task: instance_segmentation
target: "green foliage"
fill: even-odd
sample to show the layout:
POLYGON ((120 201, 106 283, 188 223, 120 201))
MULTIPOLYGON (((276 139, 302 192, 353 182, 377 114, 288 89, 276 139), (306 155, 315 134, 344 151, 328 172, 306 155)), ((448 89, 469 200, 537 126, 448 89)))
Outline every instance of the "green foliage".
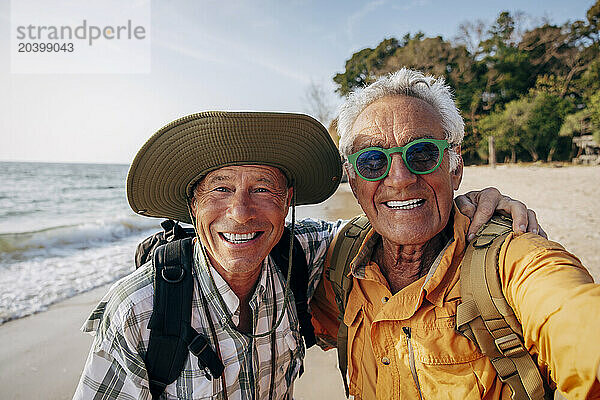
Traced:
POLYGON ((562 124, 565 117, 571 110, 571 106, 568 101, 557 96, 545 94, 538 94, 532 101, 532 106, 521 143, 523 147, 529 151, 534 162, 540 158, 552 161, 556 152, 561 150, 558 145, 561 141, 559 133, 562 124))
POLYGON ((528 99, 519 99, 508 103, 504 110, 492 113, 481 119, 478 125, 479 129, 484 136, 494 136, 497 151, 511 154, 510 158, 511 162, 516 162, 516 157, 520 147, 524 147, 522 143, 522 139, 525 135, 527 127, 527 122, 530 116, 533 105, 528 99))
POLYGON ((544 24, 522 33, 519 28, 519 15, 503 11, 490 26, 468 23, 460 24, 461 35, 456 42, 447 41, 440 37, 426 37, 422 32, 412 35, 407 33, 399 40, 392 38, 385 39, 374 49, 369 48, 358 51, 346 62, 345 71, 335 75, 336 91, 342 96, 373 81, 383 75, 405 67, 421 70, 425 73, 443 77, 454 90, 456 102, 464 117, 466 135, 462 147, 463 157, 467 163, 487 159, 487 138, 493 134, 500 161, 503 156, 513 161, 519 159, 550 160, 569 156, 571 136, 584 132, 576 125, 581 119, 581 110, 585 110, 590 132, 600 139, 600 44, 598 29, 600 22, 600 0, 596 1, 587 11, 585 21, 567 22, 561 25, 544 24))
POLYGON ((599 40, 600 16, 600 0, 597 0, 595 4, 587 11, 586 15, 588 22, 589 26, 588 31, 588 36, 597 44, 599 40))
POLYGON ((577 83, 579 90, 582 94, 584 101, 589 101, 591 96, 599 91, 600 91, 600 57, 594 61, 590 63, 588 67, 581 77, 577 83))
POLYGON ((600 144, 600 89, 590 96, 588 106, 589 113, 590 115, 591 129, 590 129, 594 139, 597 144, 600 144))
POLYGON ((336 74, 333 79, 338 85, 337 91, 340 95, 344 96, 351 92, 352 90, 372 83, 377 77, 375 73, 383 64, 388 57, 397 49, 399 45, 397 39, 396 38, 385 39, 374 49, 368 48, 361 50, 353 55, 346 63, 345 72, 336 74))
POLYGON ((590 118, 591 114, 589 109, 585 109, 574 113, 567 115, 561 127, 559 132, 559 136, 570 136, 570 137, 583 135, 592 133, 591 127, 591 123, 590 118))
POLYGON ((514 20, 508 11, 504 11, 499 14, 496 20, 495 24, 490 27, 489 32, 492 37, 492 41, 496 40, 503 43, 509 43, 513 34, 515 26, 515 22, 514 20))
POLYGON ((517 152, 522 149, 528 152, 533 162, 542 159, 551 161, 557 153, 564 155, 564 151, 558 147, 563 141, 559 136, 559 132, 564 119, 571 107, 569 102, 557 96, 546 94, 533 94, 507 103, 504 109, 493 113, 480 120, 479 127, 483 135, 496 137, 496 148, 501 152, 510 152, 512 162, 516 161, 517 152))

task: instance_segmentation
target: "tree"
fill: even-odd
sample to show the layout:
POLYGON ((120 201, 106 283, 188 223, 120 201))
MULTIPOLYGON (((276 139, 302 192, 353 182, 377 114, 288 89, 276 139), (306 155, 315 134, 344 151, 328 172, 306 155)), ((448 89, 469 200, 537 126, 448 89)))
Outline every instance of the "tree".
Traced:
MULTIPOLYGON (((565 147, 568 138, 561 139, 559 132, 564 119, 570 109, 570 103, 559 97, 546 94, 537 94, 533 92, 531 94, 507 103, 503 110, 491 113, 480 121, 479 128, 486 136, 493 135, 496 139, 496 146, 498 150, 511 153, 511 162, 515 162, 519 148, 526 150, 534 162, 543 159, 551 162, 558 150, 561 156, 565 155, 560 150, 565 147)), ((568 148, 570 152, 570 142, 568 148)))
MULTIPOLYGON (((532 104, 526 99, 519 99, 508 103, 504 110, 494 112, 480 120, 478 124, 479 129, 486 137, 491 136, 495 137, 496 149, 501 152, 506 152, 511 154, 509 161, 513 163, 517 161, 517 152, 522 145, 522 141, 532 108, 532 104)), ((487 141, 480 143, 480 148, 487 147, 487 141)))
POLYGON ((387 58, 398 48, 399 44, 398 40, 394 38, 384 39, 375 49, 367 48, 353 54, 351 58, 345 62, 345 72, 336 74, 333 79, 338 86, 336 92, 343 96, 348 95, 354 88, 362 87, 371 83, 378 77, 374 71, 381 67, 387 58))
POLYGON ((487 136, 494 134, 499 151, 508 153, 511 160, 529 156, 532 160, 543 159, 549 160, 563 156, 562 149, 571 136, 558 135, 565 117, 573 110, 587 109, 591 116, 593 106, 600 103, 600 97, 594 97, 600 89, 600 40, 598 32, 600 21, 600 0, 596 0, 595 4, 588 9, 585 20, 553 25, 543 21, 526 31, 533 20, 521 12, 502 11, 491 25, 487 26, 481 21, 461 23, 457 37, 451 42, 439 37, 426 37, 422 32, 412 35, 407 33, 400 40, 393 38, 385 39, 374 48, 367 48, 354 53, 345 65, 345 71, 335 75, 336 92, 343 96, 352 90, 370 83, 380 76, 405 67, 421 70, 425 73, 443 77, 454 90, 456 102, 464 117, 466 135, 463 147, 464 160, 475 161, 486 156, 487 136))
POLYGON ((448 84, 454 87, 459 87, 459 85, 473 79, 472 70, 471 68, 473 61, 465 46, 454 46, 451 42, 444 41, 442 37, 438 36, 434 38, 424 38, 420 36, 416 36, 407 40, 382 62, 380 68, 375 68, 373 72, 377 77, 397 70, 403 67, 417 69, 426 74, 431 74, 435 76, 443 76, 448 84))
POLYGON ((587 36, 596 44, 598 44, 600 40, 599 30, 600 26, 600 0, 597 0, 593 6, 587 11, 586 16, 588 21, 588 25, 587 36))
POLYGON ((568 22, 560 26, 546 24, 525 33, 519 47, 528 53, 536 75, 547 75, 551 80, 554 75, 560 91, 560 97, 581 97, 581 87, 577 85, 577 81, 593 63, 597 61, 600 55, 598 37, 598 20, 600 12, 600 0, 586 12, 588 21, 579 20, 571 23, 568 22))
POLYGON ((458 28, 458 33, 453 39, 456 44, 465 46, 470 54, 477 55, 480 51, 480 44, 484 41, 487 34, 485 24, 480 18, 474 22, 466 21, 461 23, 458 28))
POLYGON ((318 84, 312 81, 307 87, 304 96, 306 111, 317 119, 325 126, 329 124, 333 118, 335 113, 335 107, 328 98, 328 94, 322 85, 318 84))
MULTIPOLYGON (((521 142, 524 148, 530 152, 534 161, 545 158, 548 162, 553 160, 555 153, 566 146, 563 138, 562 142, 559 132, 564 119, 571 110, 571 104, 567 101, 557 96, 546 94, 539 94, 530 100, 532 105, 521 142)), ((571 147, 570 142, 568 144, 569 152, 571 147)))
POLYGON ((594 94, 590 97, 590 101, 588 106, 590 113, 590 120, 592 124, 592 132, 594 139, 597 144, 600 144, 600 90, 594 94))
POLYGON ((561 136, 566 136, 570 137, 591 134, 593 127, 591 120, 591 113, 589 109, 584 109, 566 116, 560 129, 559 134, 561 136))

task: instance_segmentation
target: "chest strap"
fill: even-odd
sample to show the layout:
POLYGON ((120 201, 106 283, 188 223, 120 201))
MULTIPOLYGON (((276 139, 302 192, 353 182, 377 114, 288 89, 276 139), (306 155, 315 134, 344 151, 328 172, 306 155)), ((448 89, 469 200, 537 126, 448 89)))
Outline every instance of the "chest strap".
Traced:
POLYGON ((177 379, 184 367, 189 351, 197 357, 199 367, 216 379, 222 375, 224 366, 212 348, 208 339, 191 327, 191 315, 193 291, 192 266, 192 238, 188 238, 167 243, 156 248, 153 254, 153 262, 155 273, 155 290, 153 308, 153 312, 148 325, 150 332, 148 347, 144 360, 147 368, 150 389, 153 399, 158 399, 166 387, 177 379))

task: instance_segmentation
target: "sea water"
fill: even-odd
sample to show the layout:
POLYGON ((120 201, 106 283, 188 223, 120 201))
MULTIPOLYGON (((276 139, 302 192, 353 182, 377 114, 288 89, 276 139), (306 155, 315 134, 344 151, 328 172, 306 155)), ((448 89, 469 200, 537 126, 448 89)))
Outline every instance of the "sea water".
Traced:
POLYGON ((160 219, 142 217, 134 214, 127 203, 125 188, 128 165, 27 163, 15 162, 0 162, 0 323, 44 310, 51 304, 116 280, 134 270, 134 254, 137 243, 150 234, 160 230, 160 219))

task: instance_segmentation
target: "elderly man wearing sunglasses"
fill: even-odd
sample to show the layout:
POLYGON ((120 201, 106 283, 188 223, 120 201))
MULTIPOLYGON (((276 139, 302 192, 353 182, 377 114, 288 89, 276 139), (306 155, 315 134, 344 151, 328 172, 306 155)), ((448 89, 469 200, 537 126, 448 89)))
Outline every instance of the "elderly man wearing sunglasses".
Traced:
MULTIPOLYGON (((323 279, 312 304, 314 314, 322 317, 329 314, 330 321, 341 320, 348 328, 347 353, 350 394, 356 399, 480 399, 509 399, 512 389, 498 374, 490 359, 483 355, 475 344, 456 330, 457 305, 461 302, 460 265, 466 248, 470 222, 455 206, 453 192, 459 188, 464 171, 460 154, 464 131, 463 121, 443 80, 425 76, 417 71, 402 69, 351 95, 342 107, 338 122, 340 146, 351 188, 372 226, 351 264, 352 287, 342 316, 338 316, 329 280, 323 279)), ((600 330, 600 289, 578 259, 558 244, 529 233, 521 235, 510 234, 501 247, 498 263, 503 294, 522 324, 525 346, 537 362, 542 374, 563 393, 572 398, 600 396, 600 384, 597 377, 600 354, 597 335, 600 330)), ((336 337, 336 330, 324 325, 318 329, 323 337, 336 337)))

